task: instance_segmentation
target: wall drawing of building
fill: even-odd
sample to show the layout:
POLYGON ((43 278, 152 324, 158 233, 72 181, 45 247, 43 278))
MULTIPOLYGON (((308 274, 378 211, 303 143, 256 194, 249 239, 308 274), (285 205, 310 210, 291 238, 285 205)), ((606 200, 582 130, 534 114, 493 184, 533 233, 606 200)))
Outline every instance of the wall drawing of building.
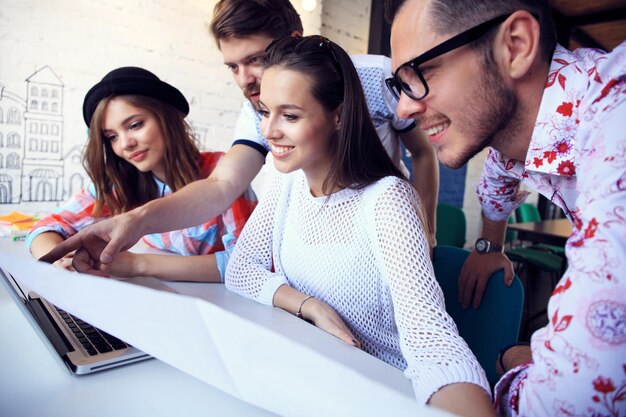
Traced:
POLYGON ((63 149, 63 83, 49 66, 44 66, 25 80, 26 100, 9 90, 0 82, 0 204, 18 204, 26 202, 52 203, 56 206, 59 202, 67 199, 84 185, 85 175, 82 165, 82 146, 76 145, 64 154, 63 149))
POLYGON ((64 175, 63 186, 64 192, 62 200, 65 201, 78 192, 87 185, 86 181, 86 177, 82 163, 83 151, 83 145, 74 145, 63 157, 63 169, 64 175))
POLYGON ((21 201, 61 201, 63 197, 63 164, 62 157, 63 119, 62 115, 63 103, 63 83, 50 67, 45 66, 27 78, 26 83, 27 91, 25 120, 24 155, 22 173, 21 201))

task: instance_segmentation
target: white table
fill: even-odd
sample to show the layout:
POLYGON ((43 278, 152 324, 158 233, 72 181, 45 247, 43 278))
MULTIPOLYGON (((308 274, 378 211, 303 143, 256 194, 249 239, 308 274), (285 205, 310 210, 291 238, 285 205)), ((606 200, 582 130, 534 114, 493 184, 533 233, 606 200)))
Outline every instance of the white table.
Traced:
MULTIPOLYGON (((0 415, 9 417, 70 416, 93 416, 111 417, 120 416, 162 416, 166 417, 204 414, 216 416, 275 416, 273 414, 235 398, 175 368, 155 359, 85 376, 73 376, 53 357, 9 296, 4 287, 0 286, 0 387, 0 415)), ((0 242, 0 250, 20 253, 24 251, 22 242, 15 242, 2 238, 0 242)))
MULTIPOLYGON (((2 287, 0 291, 0 330, 2 337, 0 344, 0 415, 13 417, 26 416, 162 416, 205 415, 269 416, 274 414, 233 397, 175 368, 155 359, 85 376, 72 376, 58 364, 2 287)), ((380 381, 403 396, 413 397, 411 384, 402 372, 363 352, 349 347, 312 326, 279 309, 270 308, 230 293, 220 284, 171 283, 178 292, 196 296, 263 325, 299 341, 305 340, 316 350, 354 368, 359 375, 380 381)), ((23 254, 25 250, 23 243, 0 239, 0 250, 23 254)), ((442 415, 434 410, 423 410, 429 415, 442 415)))

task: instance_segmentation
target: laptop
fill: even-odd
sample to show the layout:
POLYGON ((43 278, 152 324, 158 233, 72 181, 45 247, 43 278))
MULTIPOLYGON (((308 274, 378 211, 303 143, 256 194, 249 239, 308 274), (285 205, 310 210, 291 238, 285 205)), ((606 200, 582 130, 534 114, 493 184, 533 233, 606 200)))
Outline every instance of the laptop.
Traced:
POLYGON ((0 268, 1 279, 11 297, 49 349, 72 374, 83 375, 140 361, 150 359, 149 355, 129 345, 117 338, 92 326, 76 317, 56 307, 32 291, 26 294, 12 275, 7 271, 0 268))

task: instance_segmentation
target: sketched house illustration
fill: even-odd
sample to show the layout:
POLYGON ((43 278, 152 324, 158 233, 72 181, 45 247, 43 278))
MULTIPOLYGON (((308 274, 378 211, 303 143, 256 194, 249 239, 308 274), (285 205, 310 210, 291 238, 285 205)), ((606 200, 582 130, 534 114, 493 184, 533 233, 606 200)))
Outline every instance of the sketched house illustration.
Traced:
POLYGON ((63 202, 67 200, 86 186, 84 170, 82 163, 83 149, 83 145, 75 145, 63 156, 64 188, 63 202))
POLYGON ((0 204, 17 204, 25 202, 41 202, 56 203, 67 199, 84 185, 85 175, 82 165, 82 146, 76 145, 63 153, 63 83, 50 67, 44 66, 26 79, 26 100, 9 91, 0 82, 0 204))
POLYGON ((25 126, 24 141, 24 154, 22 168, 22 178, 21 201, 59 201, 63 199, 63 166, 62 155, 63 119, 62 115, 63 101, 63 83, 50 67, 46 66, 26 79, 27 88, 26 111, 24 115, 25 126))

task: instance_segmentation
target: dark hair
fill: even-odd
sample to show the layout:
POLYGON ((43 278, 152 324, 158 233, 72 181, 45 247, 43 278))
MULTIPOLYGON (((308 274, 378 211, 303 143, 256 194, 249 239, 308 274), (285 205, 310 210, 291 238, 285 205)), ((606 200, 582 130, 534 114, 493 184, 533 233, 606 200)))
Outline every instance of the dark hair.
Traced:
POLYGON ((233 37, 238 38, 252 35, 265 34, 275 39, 290 35, 293 31, 304 32, 300 17, 289 0, 221 0, 215 5, 210 29, 219 48, 219 39, 233 37))
POLYGON ((340 116, 340 127, 331 145, 332 158, 331 167, 323 186, 323 192, 328 195, 334 188, 362 188, 386 176, 394 176, 407 180, 389 157, 380 140, 370 117, 366 101, 357 72, 350 58, 342 48, 325 38, 316 35, 302 38, 288 37, 273 42, 267 49, 264 65, 266 69, 274 66, 305 74, 312 82, 311 93, 329 113, 341 105, 340 116))
MULTIPOLYGON (((556 33, 551 14, 551 9, 549 0, 431 0, 429 7, 433 28, 439 34, 458 33, 495 17, 513 12, 517 10, 525 10, 533 14, 540 24, 540 46, 543 59, 549 63, 556 45, 556 33)), ((406 0, 385 0, 385 17, 391 24, 400 9, 405 5, 406 0)), ((489 49, 488 54, 491 55, 491 48, 486 48, 486 44, 491 46, 495 32, 493 29, 491 36, 486 36, 470 45, 477 49, 484 50, 489 49)))
POLYGON ((100 216, 105 205, 110 210, 112 215, 123 213, 159 197, 161 192, 156 184, 152 173, 140 171, 127 161, 117 156, 112 149, 110 141, 104 137, 102 130, 105 108, 113 98, 120 98, 132 105, 147 110, 156 117, 164 138, 164 149, 165 181, 173 192, 198 179, 200 154, 189 126, 184 119, 184 114, 170 104, 148 96, 130 95, 123 95, 103 98, 97 105, 91 119, 88 142, 84 153, 83 164, 96 189, 96 203, 92 215, 100 216))

